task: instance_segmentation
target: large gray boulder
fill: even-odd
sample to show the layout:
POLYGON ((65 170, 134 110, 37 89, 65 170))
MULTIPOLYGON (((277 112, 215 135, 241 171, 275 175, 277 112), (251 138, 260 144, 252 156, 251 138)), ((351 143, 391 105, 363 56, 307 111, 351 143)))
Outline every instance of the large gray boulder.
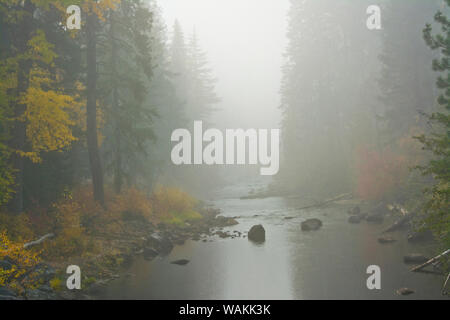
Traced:
POLYGON ((304 231, 311 231, 318 230, 322 225, 322 221, 318 219, 314 218, 303 221, 301 224, 301 230, 304 231))
POLYGON ((154 232, 156 233, 151 234, 147 242, 146 247, 154 249, 162 255, 166 255, 170 253, 174 247, 173 244, 168 237, 158 232, 154 232))
POLYGON ((261 225, 255 225, 249 230, 248 235, 248 239, 255 242, 260 243, 264 242, 265 240, 265 231, 264 227, 260 224, 261 225))

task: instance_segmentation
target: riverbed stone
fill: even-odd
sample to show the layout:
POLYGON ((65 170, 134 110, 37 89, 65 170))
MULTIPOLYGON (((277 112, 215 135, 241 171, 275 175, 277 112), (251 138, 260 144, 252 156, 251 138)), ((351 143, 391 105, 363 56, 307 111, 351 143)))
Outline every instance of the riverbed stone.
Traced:
POLYGON ((52 267, 51 266, 44 263, 40 263, 35 267, 30 275, 31 276, 36 279, 36 278, 41 280, 41 281, 45 283, 48 282, 55 277, 56 273, 56 270, 52 267))
POLYGON ((175 264, 178 265, 183 266, 189 263, 190 261, 186 259, 180 259, 178 260, 172 261, 171 264, 175 264))
POLYGON ((168 237, 167 237, 160 233, 156 232, 152 234, 151 234, 148 240, 147 247, 152 248, 159 252, 160 254, 165 255, 169 254, 172 250, 173 248, 173 244, 168 237))
POLYGON ((316 218, 312 218, 304 221, 301 224, 301 230, 304 231, 311 231, 318 230, 322 225, 322 221, 316 218))
POLYGON ((249 230, 248 235, 248 239, 255 242, 261 243, 265 241, 265 231, 264 227, 260 224, 259 225, 255 225, 249 230))
POLYGON ((348 218, 348 222, 354 224, 360 223, 361 219, 362 218, 358 215, 353 215, 348 218))
POLYGON ((157 256, 158 254, 158 253, 155 249, 151 248, 145 248, 144 247, 143 252, 144 259, 149 260, 150 260, 157 256))
POLYGON ((409 288, 408 288, 404 287, 406 288, 401 288, 396 291, 397 294, 400 295, 404 295, 402 296, 409 295, 415 293, 415 291, 409 288))

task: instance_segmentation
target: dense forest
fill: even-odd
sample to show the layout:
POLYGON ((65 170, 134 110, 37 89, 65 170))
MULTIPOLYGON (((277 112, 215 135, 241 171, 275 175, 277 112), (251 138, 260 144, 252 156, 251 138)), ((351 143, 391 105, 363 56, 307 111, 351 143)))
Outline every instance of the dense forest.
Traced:
MULTIPOLYGON (((55 291, 64 287, 66 260, 71 258, 84 268, 83 281, 93 284, 100 275, 112 275, 136 249, 148 244, 147 235, 157 229, 169 233, 177 227, 177 238, 170 239, 176 244, 212 225, 222 227, 237 224, 234 218, 216 219, 218 211, 205 205, 200 199, 224 182, 233 171, 222 171, 215 166, 175 166, 170 160, 172 131, 178 128, 193 128, 194 121, 202 120, 206 127, 221 121, 215 117, 221 98, 216 89, 216 79, 196 28, 184 31, 179 21, 167 27, 156 0, 0 0, 0 289, 4 286, 23 295, 46 280, 55 291), (80 28, 69 27, 74 11, 66 9, 73 5, 81 7, 80 28), (41 277, 51 266, 55 270, 50 279, 41 277), (193 221, 207 221, 195 227, 193 221)), ((450 248, 450 23, 449 18, 450 0, 381 0, 383 32, 367 30, 365 10, 374 1, 291 0, 288 15, 287 43, 280 87, 281 139, 280 170, 266 190, 250 197, 262 198, 273 193, 284 196, 299 195, 323 200, 347 193, 373 206, 394 204, 412 216, 416 230, 431 232, 437 244, 436 254, 450 248)))
POLYGON ((440 1, 383 1, 383 33, 362 28, 367 18, 357 14, 370 5, 371 1, 292 1, 289 15, 288 46, 283 73, 281 109, 283 113, 283 152, 278 187, 306 194, 321 194, 329 196, 350 191, 369 201, 399 202, 415 212, 423 212, 423 204, 427 203, 425 216, 434 216, 433 221, 428 221, 428 227, 433 227, 442 241, 449 245, 448 142, 447 66, 448 26, 445 14, 441 13, 432 18, 441 9, 448 14, 448 5, 440 1), (319 47, 319 51, 311 51, 310 47, 319 47), (431 188, 428 193, 423 194, 424 188, 431 188))
MULTIPOLYGON (((44 251, 53 258, 84 254, 95 247, 94 234, 113 232, 124 224, 122 214, 129 211, 143 216, 154 222, 166 219, 183 219, 182 214, 190 214, 196 200, 173 185, 181 186, 186 190, 207 182, 202 169, 178 170, 170 163, 170 134, 173 129, 192 125, 192 119, 207 121, 218 99, 214 91, 214 80, 208 67, 207 57, 200 47, 195 31, 186 40, 178 22, 172 27, 171 40, 156 3, 149 1, 61 1, 9 0, 0 2, 0 54, 1 58, 0 121, 0 204, 1 208, 0 227, 4 243, 29 241, 51 233, 57 236, 44 251), (82 9, 80 29, 69 29, 66 24, 71 15, 65 10, 71 5, 79 5, 82 9)), ((13 276, 18 279, 35 261, 22 252, 17 252, 18 258, 33 260, 15 270, 0 274, 0 285, 13 276)), ((2 252, 0 258, 9 256, 8 251, 2 252)))

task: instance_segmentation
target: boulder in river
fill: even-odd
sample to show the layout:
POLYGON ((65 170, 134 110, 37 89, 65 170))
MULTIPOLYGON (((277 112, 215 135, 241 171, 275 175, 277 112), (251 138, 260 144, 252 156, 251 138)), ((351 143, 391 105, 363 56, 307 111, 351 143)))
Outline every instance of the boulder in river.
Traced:
POLYGON ((314 218, 303 221, 301 224, 301 230, 303 231, 307 231, 318 230, 322 225, 322 221, 318 219, 314 218))
POLYGON ((189 263, 189 260, 185 259, 180 259, 178 260, 172 261, 171 264, 175 264, 178 265, 183 266, 189 263))
POLYGON ((255 242, 261 243, 265 241, 265 231, 264 227, 260 224, 261 225, 255 225, 249 230, 248 235, 248 239, 255 242))
POLYGON ((165 255, 169 253, 170 253, 173 248, 173 244, 167 236, 164 236, 160 233, 155 232, 149 237, 147 245, 148 248, 152 248, 159 252, 160 254, 165 255))
POLYGON ((407 288, 401 288, 396 291, 396 293, 399 295, 409 295, 414 293, 415 291, 411 289, 407 288))
POLYGON ((144 247, 143 252, 144 259, 149 260, 150 260, 157 256, 158 254, 158 253, 155 249, 151 248, 145 248, 144 247))
POLYGON ((349 217, 348 220, 349 223, 354 223, 352 224, 360 223, 361 219, 362 218, 358 215, 353 215, 349 217))
POLYGON ((418 264, 427 262, 429 259, 423 255, 422 254, 418 254, 414 253, 413 254, 409 254, 405 256, 404 257, 404 263, 409 264, 418 264))

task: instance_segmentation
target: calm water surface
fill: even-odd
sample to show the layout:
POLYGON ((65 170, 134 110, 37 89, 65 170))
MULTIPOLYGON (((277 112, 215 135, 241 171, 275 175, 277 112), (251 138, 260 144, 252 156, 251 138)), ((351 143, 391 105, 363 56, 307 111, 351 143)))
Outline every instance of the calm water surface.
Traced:
POLYGON ((108 299, 431 299, 442 299, 440 292, 443 279, 439 276, 409 272, 410 266, 403 264, 403 255, 410 253, 432 254, 432 249, 424 245, 413 245, 407 242, 403 232, 388 235, 399 240, 395 243, 382 245, 377 242, 380 233, 390 222, 376 225, 365 222, 355 225, 347 223, 349 204, 342 203, 319 209, 298 210, 305 203, 297 199, 275 198, 240 200, 240 196, 245 195, 252 186, 246 185, 238 185, 222 190, 212 204, 221 209, 224 216, 239 216, 239 225, 224 230, 247 232, 252 225, 262 224, 266 230, 266 243, 257 246, 245 238, 223 239, 212 237, 210 242, 188 241, 183 246, 177 246, 167 257, 159 257, 152 261, 137 258, 128 271, 132 276, 112 281, 101 298, 108 299), (370 265, 378 265, 381 269, 381 290, 368 290, 366 286, 366 268, 370 265), (301 232, 300 222, 312 216, 323 220, 323 228, 314 232, 301 232), (416 293, 407 297, 399 297, 395 292, 400 287, 412 288, 416 293), (177 259, 187 259, 191 262, 185 266, 174 265, 169 263, 177 259), (284 217, 294 217, 288 220, 284 217))

